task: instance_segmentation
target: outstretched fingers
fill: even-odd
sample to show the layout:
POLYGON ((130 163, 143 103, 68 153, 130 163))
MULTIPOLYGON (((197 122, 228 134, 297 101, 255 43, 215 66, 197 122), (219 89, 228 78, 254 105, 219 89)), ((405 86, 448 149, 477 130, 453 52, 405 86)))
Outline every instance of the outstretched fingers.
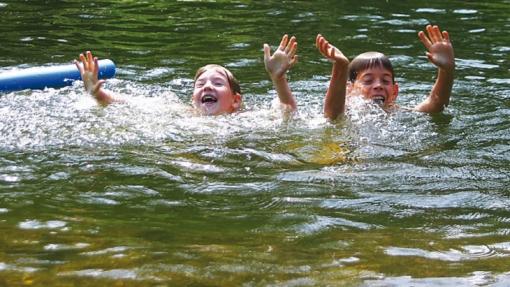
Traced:
POLYGON ((93 65, 94 63, 92 53, 89 51, 87 51, 86 54, 87 67, 89 70, 94 69, 93 65))
POLYGON ((287 46, 288 39, 288 35, 286 34, 283 36, 278 49, 284 51, 286 46, 287 46))
POLYGON ((75 60, 73 62, 77 68, 81 76, 82 74, 83 76, 84 71, 83 66, 80 62, 81 61, 75 60))
POLYGON ((270 54, 270 47, 266 42, 263 46, 264 56, 264 60, 265 62, 269 61, 271 55, 270 54))
POLYGON ((288 42, 286 46, 284 51, 288 54, 290 54, 293 48, 294 50, 296 49, 295 45, 296 43, 297 45, 295 36, 292 36, 288 42))
POLYGON ((446 42, 450 43, 450 39, 449 34, 447 31, 444 31, 442 32, 443 38, 446 42))
POLYGON ((322 54, 326 57, 330 59, 334 59, 335 57, 335 49, 332 45, 331 47, 330 43, 321 35, 319 33, 316 39, 316 45, 320 52, 322 54))
POLYGON ((418 36, 420 40, 427 49, 427 50, 433 45, 436 43, 450 43, 450 39, 449 35, 447 31, 442 31, 442 33, 437 25, 427 25, 425 29, 426 32, 422 31, 418 32, 418 36))
POLYGON ((325 38, 320 34, 318 34, 316 38, 316 46, 319 50, 322 55, 327 56, 327 44, 328 44, 325 38))
POLYGON ((96 57, 94 57, 93 60, 94 61, 93 74, 97 76, 99 72, 98 70, 99 70, 98 58, 96 57))
POLYGON ((82 52, 79 56, 80 61, 82 64, 83 69, 85 72, 88 68, 87 62, 84 54, 82 52))
POLYGON ((418 36, 420 40, 423 44, 427 50, 429 49, 432 44, 432 43, 425 33, 422 31, 421 30, 418 34, 418 36))
POLYGON ((287 55, 291 58, 295 57, 295 56, 297 52, 297 41, 296 43, 294 36, 293 38, 294 40, 291 44, 290 42, 286 50, 287 55))

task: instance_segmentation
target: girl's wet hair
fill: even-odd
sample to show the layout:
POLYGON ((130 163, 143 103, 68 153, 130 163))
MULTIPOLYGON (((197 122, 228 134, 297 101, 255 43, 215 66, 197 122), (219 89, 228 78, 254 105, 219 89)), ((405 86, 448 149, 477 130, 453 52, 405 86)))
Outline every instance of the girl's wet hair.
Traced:
POLYGON ((214 69, 218 69, 224 72, 228 80, 230 88, 234 94, 238 93, 241 94, 241 90, 239 82, 231 72, 223 66, 215 64, 209 64, 202 67, 197 70, 194 79, 195 82, 198 78, 202 74, 208 70, 214 69))
POLYGON ((381 67, 391 72, 392 78, 393 83, 395 83, 394 72, 391 62, 388 57, 383 54, 379 52, 365 52, 355 57, 350 63, 348 68, 349 78, 350 82, 354 83, 359 73, 366 70, 370 68, 381 67))

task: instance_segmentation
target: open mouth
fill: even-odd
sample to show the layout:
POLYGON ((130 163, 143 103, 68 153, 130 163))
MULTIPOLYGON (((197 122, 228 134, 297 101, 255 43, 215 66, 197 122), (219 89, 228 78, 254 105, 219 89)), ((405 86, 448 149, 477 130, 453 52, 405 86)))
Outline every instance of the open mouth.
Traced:
POLYGON ((202 95, 201 102, 206 104, 209 103, 216 103, 218 100, 214 95, 210 94, 205 94, 203 97, 202 95))
POLYGON ((383 105, 385 101, 385 98, 382 96, 375 96, 372 98, 372 102, 374 102, 374 103, 379 105, 383 105))

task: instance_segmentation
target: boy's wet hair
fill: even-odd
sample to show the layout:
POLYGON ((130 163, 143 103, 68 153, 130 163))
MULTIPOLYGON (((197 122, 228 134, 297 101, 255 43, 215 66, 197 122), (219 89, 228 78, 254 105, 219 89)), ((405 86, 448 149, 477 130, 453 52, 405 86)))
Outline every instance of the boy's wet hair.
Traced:
POLYGON ((350 63, 348 67, 349 79, 350 82, 354 83, 359 73, 368 69, 376 67, 381 67, 391 72, 392 78, 393 83, 395 83, 394 72, 390 59, 385 55, 379 52, 365 52, 355 57, 350 63))
POLYGON ((225 74, 228 80, 231 89, 234 94, 238 93, 241 94, 241 90, 239 82, 232 73, 226 68, 220 65, 214 64, 209 64, 202 67, 197 70, 194 79, 195 82, 200 76, 200 75, 207 71, 207 70, 216 69, 222 70, 225 74))

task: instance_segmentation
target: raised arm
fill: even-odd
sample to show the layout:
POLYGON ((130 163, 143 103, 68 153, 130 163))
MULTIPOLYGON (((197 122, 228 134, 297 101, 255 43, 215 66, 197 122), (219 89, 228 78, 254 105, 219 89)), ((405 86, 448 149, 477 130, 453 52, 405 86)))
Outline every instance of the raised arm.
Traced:
POLYGON ((436 81, 428 97, 421 103, 415 107, 415 110, 430 113, 440 112, 448 105, 454 80, 455 61, 454 54, 454 50, 447 31, 441 32, 438 26, 434 26, 428 25, 426 28, 426 33, 421 30, 418 34, 419 38, 427 50, 426 54, 430 62, 438 68, 438 72, 436 81))
POLYGON ((316 38, 316 46, 322 55, 333 62, 330 84, 327 91, 324 102, 324 116, 331 120, 335 120, 339 115, 343 115, 345 110, 346 84, 347 84, 349 60, 345 57, 343 53, 334 46, 329 43, 322 35, 318 34, 316 38))
POLYGON ((79 55, 79 61, 75 60, 74 62, 78 69, 80 73, 82 80, 84 83, 85 90, 95 98, 99 104, 103 105, 107 105, 114 102, 120 102, 120 100, 117 100, 110 92, 103 89, 102 86, 106 80, 98 80, 98 70, 99 70, 97 57, 93 57, 92 53, 87 50, 86 55, 82 54, 79 55))
POLYGON ((269 44, 264 44, 264 60, 265 68, 269 75, 277 92, 280 102, 287 111, 295 111, 297 108, 296 100, 292 94, 286 78, 287 71, 297 62, 298 56, 296 55, 297 49, 297 44, 296 39, 294 36, 289 39, 288 35, 284 35, 277 50, 271 56, 269 44))

